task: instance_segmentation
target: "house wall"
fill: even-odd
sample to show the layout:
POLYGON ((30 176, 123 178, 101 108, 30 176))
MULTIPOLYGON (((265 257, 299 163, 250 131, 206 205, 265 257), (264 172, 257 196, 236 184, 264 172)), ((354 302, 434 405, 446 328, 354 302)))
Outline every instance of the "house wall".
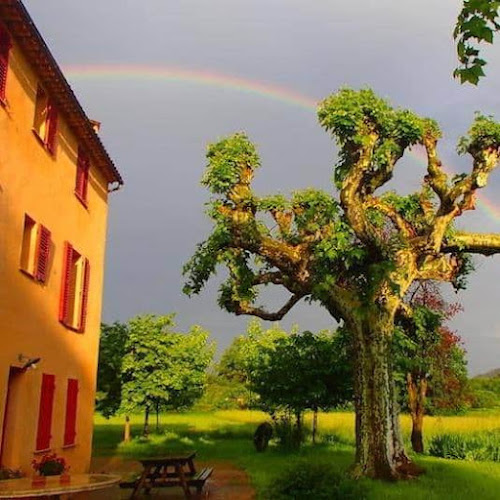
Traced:
POLYGON ((31 475, 31 461, 35 456, 35 446, 39 414, 42 373, 55 374, 55 391, 51 432, 50 450, 65 457, 73 472, 87 471, 90 461, 103 280, 107 211, 107 183, 103 175, 92 165, 90 170, 88 192, 88 209, 74 195, 78 141, 59 112, 56 153, 52 156, 32 131, 38 79, 14 40, 10 54, 6 91, 6 105, 0 105, 0 432, 2 434, 10 367, 23 365, 18 359, 20 354, 29 358, 42 358, 36 369, 25 370, 15 382, 15 405, 10 407, 15 423, 9 415, 9 425, 5 433, 3 465, 22 469, 31 475), (77 251, 89 259, 91 267, 86 328, 82 334, 64 327, 58 319, 63 266, 64 241, 70 242, 77 251), (51 253, 47 283, 42 284, 19 270, 25 213, 51 230, 51 253), (76 446, 63 448, 67 378, 79 380, 76 446))

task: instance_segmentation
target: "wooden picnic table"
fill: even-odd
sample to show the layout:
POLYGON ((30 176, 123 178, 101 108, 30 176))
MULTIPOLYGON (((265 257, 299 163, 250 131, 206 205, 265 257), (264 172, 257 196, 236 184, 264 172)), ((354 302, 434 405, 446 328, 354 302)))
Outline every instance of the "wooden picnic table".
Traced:
POLYGON ((158 457, 139 460, 143 467, 143 471, 138 478, 131 482, 123 481, 119 484, 121 488, 133 488, 131 499, 136 498, 143 488, 147 494, 152 488, 161 487, 167 487, 180 486, 184 492, 185 498, 191 498, 190 486, 194 486, 199 494, 203 488, 204 484, 213 471, 213 468, 205 468, 197 473, 194 463, 196 452, 191 452, 184 455, 158 457))

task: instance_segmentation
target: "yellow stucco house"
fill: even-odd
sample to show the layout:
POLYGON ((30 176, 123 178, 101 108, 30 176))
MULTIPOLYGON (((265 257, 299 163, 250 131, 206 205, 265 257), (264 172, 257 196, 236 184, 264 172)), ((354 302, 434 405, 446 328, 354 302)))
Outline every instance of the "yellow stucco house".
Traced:
POLYGON ((31 460, 49 450, 65 458, 74 473, 89 470, 103 283, 108 194, 122 184, 122 179, 98 137, 95 123, 88 119, 25 8, 20 0, 0 0, 0 433, 0 465, 31 473, 31 460))

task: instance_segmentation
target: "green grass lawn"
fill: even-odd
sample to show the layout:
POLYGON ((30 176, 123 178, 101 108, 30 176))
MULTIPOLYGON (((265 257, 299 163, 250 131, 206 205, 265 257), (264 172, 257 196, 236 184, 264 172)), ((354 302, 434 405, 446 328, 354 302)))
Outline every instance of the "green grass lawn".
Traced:
MULTIPOLYGON (((195 449, 198 453, 198 459, 205 462, 227 460, 245 469, 258 493, 260 499, 269 499, 265 491, 275 475, 297 460, 333 463, 340 470, 347 470, 354 460, 353 433, 353 414, 345 412, 322 414, 319 421, 322 442, 316 446, 305 445, 300 452, 286 452, 272 446, 263 455, 255 452, 251 438, 257 424, 265 420, 266 416, 260 412, 242 411, 219 411, 211 413, 186 413, 162 415, 159 434, 152 434, 148 442, 137 438, 127 444, 121 443, 123 428, 123 419, 117 418, 106 420, 100 416, 95 417, 94 456, 120 456, 124 458, 136 459, 141 457, 170 454, 195 449)), ((500 499, 500 463, 447 460, 426 456, 416 457, 417 463, 426 469, 426 474, 414 480, 392 484, 367 481, 370 499, 500 499)), ((470 433, 489 429, 500 428, 500 414, 478 412, 458 417, 427 417, 424 429, 428 438, 443 432, 470 433)), ((133 416, 132 421, 132 434, 140 437, 142 426, 142 416, 133 416)), ((409 431, 409 419, 403 415, 402 423, 406 438, 409 431)), ((152 432, 156 428, 153 419, 152 432)))

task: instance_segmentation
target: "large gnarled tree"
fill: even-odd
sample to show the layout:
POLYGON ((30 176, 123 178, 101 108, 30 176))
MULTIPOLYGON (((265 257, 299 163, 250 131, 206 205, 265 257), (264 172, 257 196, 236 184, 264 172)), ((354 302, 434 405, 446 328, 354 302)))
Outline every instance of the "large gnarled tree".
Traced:
POLYGON ((407 110, 394 109, 370 90, 343 89, 320 103, 318 113, 320 124, 333 135, 340 149, 334 177, 340 196, 312 189, 295 192, 289 200, 283 196, 259 197, 252 191, 251 182, 260 161, 254 146, 243 133, 239 133, 208 146, 208 164, 202 182, 213 193, 208 212, 214 223, 213 233, 201 244, 184 269, 187 275, 186 294, 199 293, 219 264, 227 266, 228 279, 220 288, 219 305, 231 313, 257 316, 266 320, 280 320, 301 298, 319 302, 339 322, 343 322, 352 334, 355 354, 356 470, 359 475, 379 478, 398 478, 412 470, 400 436, 391 365, 391 341, 396 321, 411 321, 412 309, 402 301, 410 285, 416 280, 448 281, 458 285, 468 266, 468 253, 492 254, 500 251, 500 235, 459 232, 452 227, 455 218, 474 207, 477 189, 486 185, 490 173, 499 160, 500 126, 487 117, 477 116, 467 137, 460 141, 460 151, 473 157, 472 173, 452 178, 443 170, 437 151, 440 129, 434 121, 421 118, 407 110), (403 197, 390 192, 376 194, 392 177, 395 166, 409 147, 419 144, 427 150, 428 165, 423 187, 418 193, 403 197), (257 304, 259 287, 272 284, 284 288, 292 295, 278 311, 272 312, 257 304))

